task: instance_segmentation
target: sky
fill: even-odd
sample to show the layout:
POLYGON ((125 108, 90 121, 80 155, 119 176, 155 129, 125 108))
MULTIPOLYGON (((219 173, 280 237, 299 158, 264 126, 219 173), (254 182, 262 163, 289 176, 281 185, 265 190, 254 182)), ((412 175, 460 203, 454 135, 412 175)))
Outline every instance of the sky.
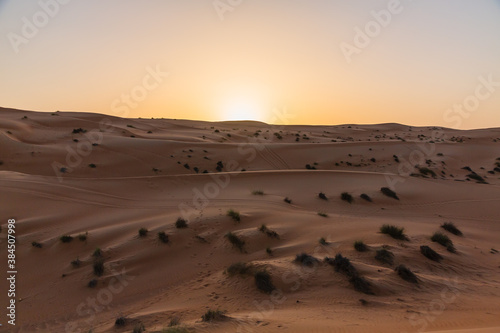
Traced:
POLYGON ((57 110, 94 112, 127 117, 191 119, 214 121, 247 119, 279 124, 362 124, 394 122, 417 126, 432 125, 464 129, 492 127, 500 127, 500 0, 364 0, 356 1, 334 0, 134 0, 0 0, 0 106, 20 109, 53 112, 57 110))

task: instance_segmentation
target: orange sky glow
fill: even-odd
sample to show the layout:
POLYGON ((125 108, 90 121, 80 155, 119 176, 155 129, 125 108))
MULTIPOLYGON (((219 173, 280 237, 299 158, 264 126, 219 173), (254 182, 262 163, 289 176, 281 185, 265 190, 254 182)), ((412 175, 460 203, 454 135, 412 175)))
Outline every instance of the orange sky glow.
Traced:
POLYGON ((210 120, 258 120, 273 123, 306 124, 376 123, 395 122, 413 125, 435 125, 462 129, 500 126, 500 1, 432 0, 299 1, 267 0, 147 1, 47 0, 28 2, 0 0, 0 75, 0 106, 41 111, 84 111, 131 117, 157 117, 210 120), (275 117, 275 109, 285 110, 291 116, 285 120, 275 117))

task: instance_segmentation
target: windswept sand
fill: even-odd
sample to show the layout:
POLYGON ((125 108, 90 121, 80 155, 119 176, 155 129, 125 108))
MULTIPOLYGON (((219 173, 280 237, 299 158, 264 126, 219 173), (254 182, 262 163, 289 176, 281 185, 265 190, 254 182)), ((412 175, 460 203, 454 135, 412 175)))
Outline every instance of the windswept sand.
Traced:
POLYGON ((17 324, 14 328, 6 326, 7 280, 0 282, 2 332, 130 332, 141 321, 149 332, 160 332, 177 316, 182 326, 194 332, 426 332, 481 333, 500 332, 500 252, 500 224, 500 129, 463 131, 428 127, 412 127, 396 124, 324 126, 273 126, 256 122, 210 122, 158 119, 125 119, 97 114, 63 112, 43 113, 0 108, 0 210, 2 230, 0 236, 1 270, 7 271, 6 219, 15 218, 17 241, 17 324), (370 282, 374 296, 355 291, 348 278, 322 261, 339 253, 349 258, 362 277, 370 282), (240 261, 268 271, 278 291, 270 295, 257 290, 253 276, 227 276, 226 267, 240 261), (383 223, 404 227, 410 241, 396 240, 378 232, 383 223), (93 275, 92 254, 97 247, 103 251, 104 273, 100 278, 93 275), (201 322, 201 316, 209 309, 227 311, 228 320, 209 323, 201 322), (436 230, 449 236, 455 245, 456 254, 429 239, 436 230), (393 269, 402 263, 418 275, 418 285, 402 280, 393 269), (315 256, 321 263, 308 269, 292 262, 301 251, 315 256), (384 246, 394 254, 394 265, 384 264, 374 259, 376 251, 384 246), (245 240, 244 253, 233 247, 224 236, 229 230, 245 240), (429 260, 420 253, 420 245, 428 245, 444 258, 440 263, 429 260), (443 222, 452 222, 465 234, 461 238, 439 228, 443 222), (382 195, 380 188, 392 185, 400 201, 382 195), (263 224, 279 234, 279 239, 269 237, 257 229, 263 224), (360 239, 370 247, 368 252, 356 252, 352 244, 360 239), (188 219, 188 228, 178 230, 174 224, 181 215, 188 219), (225 214, 230 208, 242 214, 238 224, 225 214), (156 234, 164 230, 169 237, 169 244, 160 243, 156 234), (340 199, 341 192, 349 192, 354 198, 352 205, 340 199), (415 165, 432 170, 436 175, 422 176, 415 165), (128 318, 124 327, 113 326, 119 316, 128 318), (59 241, 62 234, 75 237, 69 244, 59 241), (140 227, 150 230, 146 237, 138 237, 140 227), (358 197, 364 192, 374 200, 370 203, 358 197), (481 183, 467 176, 474 173, 485 180, 481 183), (82 260, 80 267, 72 267, 72 260, 82 260), (95 288, 87 287, 90 280, 97 279, 95 288), (320 191, 328 197, 327 201, 317 198, 320 191), (218 160, 224 164, 220 172, 216 170, 218 160), (85 242, 76 236, 88 233, 85 242), (42 244, 41 248, 31 246, 33 241, 42 244), (318 244, 323 236, 328 244, 318 244), (259 189, 264 195, 251 194, 259 189), (80 128, 87 132, 71 133, 80 128))

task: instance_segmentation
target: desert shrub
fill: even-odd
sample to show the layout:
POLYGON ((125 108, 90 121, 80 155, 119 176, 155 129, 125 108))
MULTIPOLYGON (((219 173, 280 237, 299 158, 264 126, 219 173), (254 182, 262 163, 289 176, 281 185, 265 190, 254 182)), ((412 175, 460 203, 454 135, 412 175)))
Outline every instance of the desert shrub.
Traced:
POLYGON ((271 276, 270 275, 267 271, 263 270, 259 271, 254 274, 255 283, 258 289, 266 293, 270 293, 276 289, 272 282, 271 276))
POLYGON ((94 253, 92 253, 92 257, 96 258, 96 259, 98 258, 102 258, 103 253, 101 249, 100 248, 96 248, 94 251, 94 253))
POLYGON ((349 203, 352 203, 354 200, 352 196, 352 195, 347 192, 343 192, 342 194, 341 192, 341 200, 345 201, 349 203))
POLYGON ((322 217, 328 217, 328 214, 323 212, 318 212, 317 214, 322 217))
POLYGON ((301 265, 310 267, 318 263, 320 261, 319 260, 312 256, 305 253, 300 253, 302 254, 297 254, 295 259, 294 262, 297 263, 301 264, 301 265))
POLYGON ((292 202, 292 200, 290 198, 286 197, 285 199, 284 197, 284 202, 288 203, 289 204, 293 203, 292 202))
POLYGON ((76 237, 81 241, 86 241, 87 239, 88 234, 86 233, 84 234, 80 234, 76 237))
POLYGON ((78 258, 76 259, 72 261, 71 260, 71 265, 74 267, 79 267, 81 265, 82 261, 78 258))
POLYGON ((484 178, 481 176, 475 173, 470 173, 472 174, 468 174, 467 177, 471 179, 475 180, 479 182, 485 182, 484 178))
POLYGON ((242 262, 238 262, 238 263, 231 264, 226 270, 227 274, 231 276, 238 275, 248 275, 246 274, 252 273, 251 272, 253 268, 252 266, 242 262))
POLYGON ((387 196, 394 199, 399 200, 399 198, 396 193, 389 188, 387 187, 382 187, 381 190, 382 193, 387 196))
POLYGON ((268 255, 272 255, 273 253, 272 249, 269 247, 266 248, 266 252, 268 255))
POLYGON ((311 170, 316 170, 316 167, 314 166, 309 165, 311 164, 306 164, 306 169, 311 170))
POLYGON ((451 222, 446 222, 440 227, 447 231, 453 234, 458 236, 462 236, 464 234, 451 222))
POLYGON ((328 243, 324 237, 321 237, 319 241, 319 244, 324 245, 328 245, 328 243))
POLYGON ((218 321, 226 319, 228 317, 225 315, 225 311, 217 310, 207 310, 207 312, 203 315, 202 316, 202 320, 203 322, 207 322, 218 321))
POLYGON ((354 247, 356 251, 363 252, 368 251, 368 248, 366 244, 362 241, 355 241, 354 243, 354 247))
POLYGON ((72 241, 73 239, 73 237, 69 235, 64 235, 60 237, 60 241, 64 243, 68 243, 72 241))
POLYGON ((367 294, 374 294, 372 290, 371 289, 371 284, 364 278, 357 274, 356 274, 349 279, 349 281, 354 287, 357 291, 367 294))
POLYGON ((336 272, 339 272, 349 277, 349 282, 354 286, 355 290, 368 294, 373 294, 370 283, 367 280, 360 276, 356 269, 350 262, 348 258, 344 257, 340 254, 336 254, 335 258, 330 258, 326 257, 325 262, 333 266, 336 272))
POLYGON ((262 224, 260 228, 258 230, 264 233, 269 237, 279 239, 279 234, 275 231, 270 229, 264 224, 262 224))
POLYGON ((365 195, 364 193, 360 195, 360 199, 361 198, 369 202, 373 202, 372 201, 371 197, 366 194, 365 195))
POLYGON ((228 232, 225 236, 232 245, 237 248, 238 248, 242 253, 244 249, 243 248, 245 244, 245 242, 239 237, 235 234, 231 232, 228 232))
POLYGON ((231 217, 235 222, 239 222, 241 221, 241 217, 239 212, 235 211, 232 209, 231 209, 227 211, 227 216, 231 217))
POLYGON ((148 231, 148 229, 144 228, 140 228, 138 232, 140 238, 141 237, 145 237, 147 235, 148 231))
POLYGON ((266 225, 264 224, 262 224, 258 229, 259 231, 265 233, 268 229, 266 225))
POLYGON ((444 258, 436 252, 431 248, 428 246, 420 246, 420 252, 426 257, 431 260, 438 262, 444 258))
POLYGON ((318 195, 319 198, 323 200, 328 200, 327 195, 322 192, 321 191, 318 195))
POLYGON ((186 220, 180 217, 176 220, 175 224, 176 228, 180 229, 185 228, 187 228, 188 227, 187 222, 186 220))
POLYGON ((344 257, 340 254, 336 254, 335 258, 334 259, 330 258, 325 258, 325 262, 326 262, 334 267, 335 271, 342 273, 348 276, 349 277, 353 277, 358 275, 357 271, 348 258, 344 257))
POLYGON ((99 258, 95 260, 93 264, 93 271, 96 276, 102 276, 104 272, 104 260, 101 258, 99 258))
POLYGON ((375 259, 383 263, 385 263, 391 265, 393 264, 394 255, 393 254, 391 251, 385 249, 381 249, 376 251, 375 259))
POLYGON ((89 281, 88 286, 89 288, 93 288, 97 286, 98 280, 96 279, 91 279, 93 280, 89 281))
POLYGON ((96 248, 92 255, 92 257, 97 258, 99 258, 103 256, 103 253, 101 249, 100 248, 96 248))
POLYGON ((453 243, 449 237, 439 232, 435 232, 431 238, 431 241, 436 242, 441 245, 447 248, 447 250, 451 252, 455 252, 455 249, 453 243))
POLYGON ((116 326, 120 327, 125 326, 126 322, 127 321, 125 317, 121 316, 119 317, 115 320, 115 326, 116 326))
POLYGON ((35 241, 34 241, 31 243, 33 247, 40 248, 42 248, 42 244, 35 241))
POLYGON ((72 133, 74 134, 83 133, 87 132, 87 130, 80 128, 75 128, 77 129, 73 129, 72 133))
POLYGON ((408 240, 408 238, 404 233, 404 228, 400 228, 393 225, 389 225, 385 224, 380 228, 380 232, 384 234, 390 235, 392 238, 400 240, 408 240))
POLYGON ((88 165, 90 168, 96 168, 97 166, 93 163, 92 163, 88 165))
POLYGON ((437 176, 435 172, 432 170, 426 167, 420 167, 419 170, 420 174, 424 175, 425 176, 432 176, 434 179, 437 176))
POLYGON ((398 265, 395 270, 400 277, 404 280, 413 283, 418 283, 418 280, 416 276, 410 269, 403 265, 398 265))
POLYGON ((159 232, 158 231, 158 236, 159 240, 163 243, 168 243, 169 241, 169 236, 163 231, 159 232))
POLYGON ((431 238, 432 241, 435 242, 439 243, 441 245, 446 247, 447 246, 451 243, 452 243, 451 239, 446 235, 443 234, 439 232, 435 232, 431 238))
POLYGON ((253 193, 251 194, 256 195, 264 195, 264 191, 260 190, 255 190, 251 192, 253 193))

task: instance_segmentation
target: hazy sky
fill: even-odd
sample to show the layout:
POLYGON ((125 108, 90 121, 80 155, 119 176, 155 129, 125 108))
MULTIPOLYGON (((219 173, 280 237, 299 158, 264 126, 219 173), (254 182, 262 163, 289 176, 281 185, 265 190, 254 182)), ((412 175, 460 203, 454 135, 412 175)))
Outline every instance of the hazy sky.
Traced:
POLYGON ((362 1, 346 0, 100 0, 0 0, 0 106, 43 111, 86 111, 133 117, 155 117, 218 120, 247 118, 277 123, 285 121, 273 116, 275 108, 291 114, 286 123, 323 124, 396 122, 414 125, 437 125, 459 128, 500 127, 500 0, 366 0, 362 1))

